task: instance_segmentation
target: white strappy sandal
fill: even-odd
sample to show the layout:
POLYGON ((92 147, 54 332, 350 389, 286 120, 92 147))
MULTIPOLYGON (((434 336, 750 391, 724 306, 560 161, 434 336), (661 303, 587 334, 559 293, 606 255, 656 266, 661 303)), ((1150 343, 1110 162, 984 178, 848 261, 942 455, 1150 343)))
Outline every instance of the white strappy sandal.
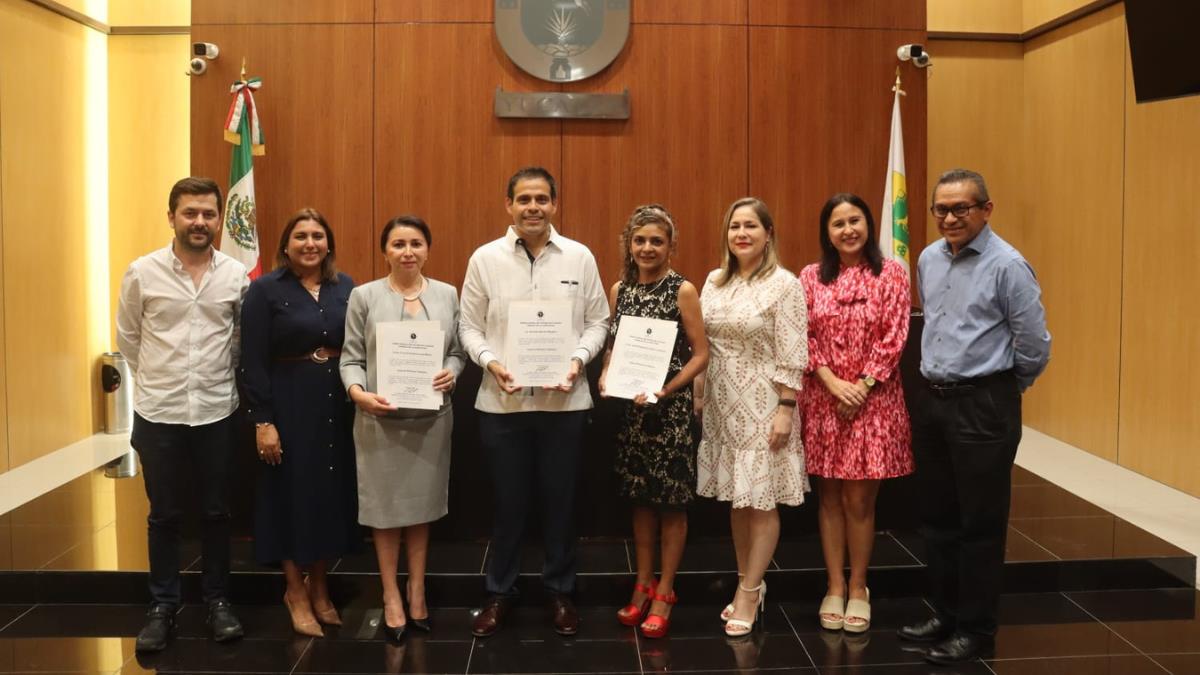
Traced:
MULTIPOLYGON (((720 620, 723 622, 728 622, 734 611, 734 606, 732 602, 724 607, 720 614, 720 620)), ((744 575, 739 573, 738 576, 739 584, 744 575)))
POLYGON ((732 617, 725 623, 725 632, 728 637, 742 637, 750 634, 753 630, 755 624, 758 620, 765 604, 766 585, 765 581, 753 588, 747 588, 739 583, 739 589, 745 592, 758 592, 759 596, 756 604, 754 617, 749 621, 732 617))

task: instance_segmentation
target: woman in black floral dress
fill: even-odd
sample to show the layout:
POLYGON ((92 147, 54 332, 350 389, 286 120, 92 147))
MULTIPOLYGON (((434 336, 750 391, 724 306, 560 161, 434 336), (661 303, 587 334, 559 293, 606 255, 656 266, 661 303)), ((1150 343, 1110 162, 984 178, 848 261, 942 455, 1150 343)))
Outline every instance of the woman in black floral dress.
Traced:
POLYGON ((622 233, 623 278, 609 292, 613 318, 604 371, 598 384, 603 396, 613 338, 617 335, 622 316, 636 316, 677 322, 679 327, 665 385, 660 391, 642 393, 626 404, 622 425, 618 433, 616 468, 620 494, 633 502, 633 526, 638 576, 630 604, 618 612, 618 621, 631 626, 640 624, 643 635, 653 638, 666 636, 671 607, 676 601, 673 585, 688 533, 686 508, 695 494, 696 476, 691 382, 707 366, 708 352, 697 288, 670 268, 670 257, 676 246, 676 229, 673 219, 663 206, 652 204, 636 208, 622 233), (661 579, 653 580, 656 542, 661 532, 661 579))

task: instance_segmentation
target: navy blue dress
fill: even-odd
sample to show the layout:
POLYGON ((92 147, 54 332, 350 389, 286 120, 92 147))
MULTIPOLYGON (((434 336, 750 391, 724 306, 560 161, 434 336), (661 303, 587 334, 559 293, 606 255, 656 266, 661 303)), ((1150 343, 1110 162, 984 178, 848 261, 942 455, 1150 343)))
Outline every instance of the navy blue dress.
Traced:
POLYGON ((316 301, 290 270, 280 269, 253 281, 242 303, 241 373, 248 418, 254 422, 273 422, 278 431, 283 452, 281 465, 260 463, 255 503, 255 550, 258 561, 269 565, 288 559, 301 565, 338 558, 361 547, 362 538, 357 520, 357 485, 352 431, 353 407, 341 383, 337 356, 322 364, 304 357, 319 347, 342 348, 346 312, 353 281, 344 274, 323 283, 316 301))

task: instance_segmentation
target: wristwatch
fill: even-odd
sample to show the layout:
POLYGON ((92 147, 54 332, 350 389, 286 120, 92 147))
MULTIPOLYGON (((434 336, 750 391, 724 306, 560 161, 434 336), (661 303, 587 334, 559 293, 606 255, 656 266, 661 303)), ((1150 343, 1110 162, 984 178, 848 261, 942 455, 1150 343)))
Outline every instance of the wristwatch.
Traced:
POLYGON ((859 379, 867 386, 868 390, 872 390, 876 386, 877 382, 875 378, 871 376, 863 374, 859 374, 859 379))

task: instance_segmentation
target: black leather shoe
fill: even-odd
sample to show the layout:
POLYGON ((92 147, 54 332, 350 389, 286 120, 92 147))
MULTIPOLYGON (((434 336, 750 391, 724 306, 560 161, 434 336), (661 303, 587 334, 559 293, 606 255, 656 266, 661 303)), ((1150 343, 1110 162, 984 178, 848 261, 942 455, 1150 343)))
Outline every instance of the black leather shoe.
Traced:
POLYGON ((509 599, 499 596, 491 596, 484 604, 474 619, 472 625, 472 634, 476 637, 487 637, 495 633, 502 626, 509 609, 510 603, 509 599))
POLYGON ((165 604, 156 604, 147 612, 147 622, 137 636, 135 646, 136 652, 155 652, 163 650, 166 646, 175 622, 176 607, 165 604))
POLYGON ((579 618, 577 610, 569 596, 555 593, 551 595, 550 604, 551 619, 556 633, 566 636, 574 636, 578 631, 579 618))
POLYGON ((952 636, 954 629, 946 621, 936 616, 922 622, 904 626, 897 631, 897 636, 903 640, 913 642, 940 642, 952 636))
POLYGON ((426 633, 430 633, 432 629, 431 616, 419 619, 410 616, 407 620, 412 629, 426 633))
POLYGON ((956 634, 932 647, 926 652, 925 659, 932 663, 940 665, 952 665, 976 660, 991 654, 993 647, 993 639, 986 637, 960 633, 956 634))
POLYGON ((226 599, 210 601, 207 622, 210 627, 213 639, 217 642, 221 643, 240 638, 244 635, 243 626, 233 612, 230 604, 226 599))

